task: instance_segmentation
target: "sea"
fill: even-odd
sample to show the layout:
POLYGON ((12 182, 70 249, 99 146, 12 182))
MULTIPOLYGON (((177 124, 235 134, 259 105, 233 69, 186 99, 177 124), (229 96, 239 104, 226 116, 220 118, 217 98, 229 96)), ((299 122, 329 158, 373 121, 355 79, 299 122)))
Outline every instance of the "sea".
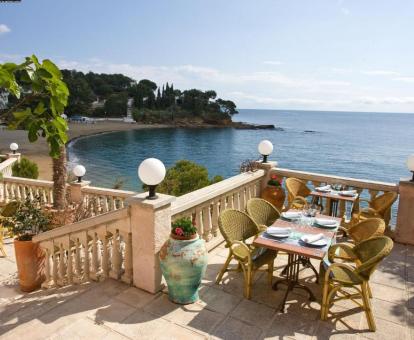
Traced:
POLYGON ((137 175, 137 167, 145 158, 152 157, 160 159, 169 168, 178 160, 187 159, 207 167, 210 176, 220 175, 227 178, 238 174, 241 162, 260 158, 257 147, 261 140, 268 139, 274 144, 274 150, 269 159, 279 162, 278 167, 319 173, 396 183, 403 177, 411 176, 406 167, 406 160, 409 155, 414 153, 414 114, 362 112, 344 112, 243 109, 235 116, 233 120, 261 124, 272 124, 281 129, 269 130, 242 130, 227 128, 173 128, 134 130, 95 135, 77 139, 70 143, 68 150, 70 167, 80 163, 86 167, 86 179, 92 181, 91 185, 111 188, 118 184, 125 190, 142 191, 142 186, 137 175))

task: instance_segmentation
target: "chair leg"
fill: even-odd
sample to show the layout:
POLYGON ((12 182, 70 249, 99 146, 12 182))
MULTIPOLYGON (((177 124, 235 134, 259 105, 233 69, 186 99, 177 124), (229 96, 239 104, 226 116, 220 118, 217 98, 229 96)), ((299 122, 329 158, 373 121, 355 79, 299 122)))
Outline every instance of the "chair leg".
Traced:
POLYGON ((3 255, 2 254, 3 257, 7 257, 7 255, 3 246, 4 245, 0 245, 0 251, 3 255))
POLYGON ((369 298, 372 298, 373 297, 372 292, 368 281, 367 283, 367 287, 369 298))
POLYGON ((272 285, 273 273, 274 268, 274 264, 273 259, 268 265, 268 281, 270 285, 272 285))
POLYGON ((376 326, 374 318, 371 307, 371 304, 369 296, 369 291, 368 282, 366 282, 361 285, 362 296, 364 308, 368 324, 368 326, 371 331, 375 331, 376 330, 376 326))
POLYGON ((253 275, 253 273, 250 267, 248 266, 247 270, 244 272, 246 273, 245 278, 245 298, 250 299, 251 299, 251 290, 253 275))
POLYGON ((323 283, 323 291, 321 309, 321 320, 327 320, 328 311, 329 307, 328 297, 329 289, 329 282, 326 280, 324 280, 323 283))
POLYGON ((228 257, 225 263, 219 273, 216 279, 216 284, 219 284, 222 279, 222 278, 224 274, 227 270, 229 264, 232 258, 232 256, 230 252, 228 256, 228 257))

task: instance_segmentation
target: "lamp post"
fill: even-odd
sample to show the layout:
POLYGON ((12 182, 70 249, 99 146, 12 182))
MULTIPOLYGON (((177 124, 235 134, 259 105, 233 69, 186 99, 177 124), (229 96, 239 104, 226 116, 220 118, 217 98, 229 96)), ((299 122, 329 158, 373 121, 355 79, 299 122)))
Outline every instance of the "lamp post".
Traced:
POLYGON ((73 173, 77 178, 78 179, 77 182, 80 183, 82 182, 82 177, 85 175, 86 171, 85 167, 81 165, 76 165, 73 170, 73 173))
POLYGON ((156 186, 162 182, 165 177, 166 173, 166 169, 163 163, 159 160, 155 158, 148 158, 143 161, 139 166, 138 171, 138 175, 141 181, 149 187, 149 194, 145 199, 153 200, 158 198, 155 192, 156 186))
POLYGON ((259 143, 258 148, 258 150, 261 155, 263 156, 263 160, 262 163, 267 163, 267 159, 270 154, 272 153, 273 149, 273 144, 268 140, 263 140, 259 143))
POLYGON ((408 170, 413 173, 412 177, 413 178, 409 181, 414 182, 414 154, 413 154, 409 156, 406 163, 408 170))
POLYGON ((10 146, 10 150, 14 153, 12 154, 16 154, 16 150, 17 151, 19 147, 17 143, 11 143, 10 146))

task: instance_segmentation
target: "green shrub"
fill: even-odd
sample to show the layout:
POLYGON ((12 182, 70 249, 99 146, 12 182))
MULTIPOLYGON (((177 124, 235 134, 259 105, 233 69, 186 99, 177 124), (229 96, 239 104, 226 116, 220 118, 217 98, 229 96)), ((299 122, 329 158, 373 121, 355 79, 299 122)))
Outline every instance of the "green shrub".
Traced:
POLYGON ((36 163, 31 161, 26 158, 21 158, 20 162, 17 162, 13 164, 12 169, 12 173, 14 177, 20 177, 33 179, 37 179, 39 175, 39 172, 38 167, 36 163))
POLYGON ((167 170, 165 179, 163 181, 157 188, 157 192, 163 193, 176 196, 180 196, 193 191, 221 181, 223 178, 220 176, 216 176, 210 181, 207 168, 189 160, 180 160, 172 167, 167 170))

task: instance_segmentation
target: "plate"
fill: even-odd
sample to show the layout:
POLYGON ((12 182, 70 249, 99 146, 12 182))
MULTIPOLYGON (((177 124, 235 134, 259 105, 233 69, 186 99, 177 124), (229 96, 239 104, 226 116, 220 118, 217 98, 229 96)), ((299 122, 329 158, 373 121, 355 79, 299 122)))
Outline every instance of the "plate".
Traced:
POLYGON ((315 219, 314 224, 315 226, 323 228, 332 229, 339 227, 340 223, 337 221, 335 221, 335 224, 325 224, 320 221, 318 223, 318 219, 315 219))
POLYGON ((316 247, 322 247, 327 245, 328 244, 328 240, 325 237, 315 242, 311 243, 309 243, 303 240, 304 236, 303 235, 300 239, 302 242, 309 246, 316 247))
POLYGON ((338 195, 348 197, 352 197, 356 196, 357 193, 350 192, 346 192, 340 191, 339 190, 338 195))
POLYGON ((302 214, 298 212, 299 213, 288 213, 284 212, 280 215, 285 219, 290 220, 297 220, 301 219, 302 215, 302 214))
POLYGON ((290 233, 289 233, 282 235, 279 234, 279 235, 270 234, 266 232, 264 232, 264 236, 267 237, 280 239, 287 238, 292 234, 290 233))

